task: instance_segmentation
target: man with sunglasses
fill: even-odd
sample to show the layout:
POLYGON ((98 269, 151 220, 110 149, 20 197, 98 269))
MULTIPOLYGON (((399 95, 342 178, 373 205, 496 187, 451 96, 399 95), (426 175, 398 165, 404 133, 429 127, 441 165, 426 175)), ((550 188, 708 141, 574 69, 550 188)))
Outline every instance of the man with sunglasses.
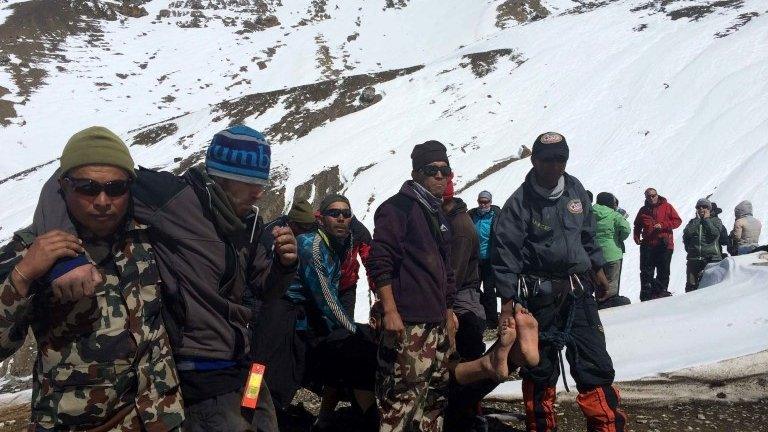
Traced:
POLYGON ((369 261, 370 271, 383 312, 380 328, 376 382, 377 401, 381 418, 380 431, 442 431, 449 383, 448 362, 452 351, 448 326, 456 326, 456 317, 452 310, 456 287, 451 262, 451 235, 448 222, 442 208, 442 198, 451 172, 446 147, 438 141, 428 141, 415 146, 411 154, 412 166, 411 180, 405 182, 398 193, 381 204, 375 213, 372 249, 369 261))
POLYGON ((529 310, 538 321, 540 361, 537 366, 521 367, 527 431, 548 432, 557 430, 557 416, 555 412, 556 386, 562 362, 562 348, 566 347, 566 356, 579 393, 577 402, 587 420, 587 430, 595 432, 619 432, 625 429, 626 417, 619 407, 619 392, 613 385, 614 371, 611 358, 607 351, 603 328, 598 314, 595 291, 608 291, 608 282, 603 272, 604 258, 595 238, 596 221, 586 191, 578 179, 565 172, 570 149, 560 133, 549 132, 540 135, 533 144, 531 160, 533 167, 522 184, 505 203, 495 225, 495 236, 491 253, 498 291, 502 299, 501 321, 518 311, 529 310))
POLYGON ((655 188, 648 188, 645 192, 645 204, 638 212, 634 221, 633 237, 636 244, 640 246, 640 275, 641 283, 640 300, 645 301, 670 296, 668 289, 670 274, 670 265, 674 247, 673 230, 678 228, 683 222, 673 206, 668 202, 666 198, 659 195, 655 188))
POLYGON ((306 344, 306 369, 303 381, 304 385, 322 395, 320 412, 312 431, 334 430, 330 419, 339 400, 339 390, 346 390, 352 393, 354 405, 365 420, 364 431, 377 430, 378 420, 373 393, 376 348, 369 328, 364 325, 356 324, 353 316, 345 310, 340 292, 344 262, 352 249, 354 243, 350 225, 353 217, 348 199, 342 195, 330 194, 321 201, 317 215, 317 229, 298 236, 299 269, 287 295, 303 312, 296 329, 306 344))
POLYGON ((129 185, 135 177, 134 163, 125 144, 113 133, 103 127, 92 127, 76 133, 63 149, 57 178, 62 195, 52 198, 60 202, 76 235, 59 230, 49 230, 34 238, 28 231, 20 232, 0 253, 0 361, 20 348, 30 328, 39 347, 34 369, 30 431, 40 432, 57 430, 124 431, 146 430, 159 431, 178 430, 184 418, 179 384, 169 339, 163 323, 159 277, 147 226, 136 222, 130 204, 129 185), (62 272, 50 272, 56 261, 63 258, 75 258, 71 265, 91 261, 95 264, 82 284, 70 286, 51 283, 62 272))
POLYGON ((491 243, 493 238, 493 227, 495 219, 501 212, 500 208, 492 203, 492 194, 488 191, 481 191, 478 196, 477 201, 478 207, 471 209, 468 213, 473 222, 479 238, 479 269, 482 286, 481 302, 484 308, 488 328, 494 328, 498 327, 498 315, 497 296, 490 258, 491 243))
MULTIPOLYGON (((277 226, 265 233, 255 204, 263 195, 268 182, 271 159, 270 146, 262 134, 239 124, 215 134, 207 151, 204 163, 191 168, 182 176, 140 168, 132 187, 133 209, 137 219, 150 225, 153 245, 163 286, 163 312, 171 340, 185 403, 185 431, 193 432, 274 431, 278 429, 274 408, 267 387, 262 384, 256 410, 241 407, 242 391, 251 370, 250 352, 252 309, 244 304, 244 292, 250 289, 256 299, 269 300, 283 295, 295 273, 297 256, 294 237, 289 228, 277 226)), ((58 187, 49 183, 44 188, 35 218, 34 231, 43 233, 51 226, 71 229, 65 210, 57 199, 58 187)), ((89 263, 83 265, 60 277, 54 282, 66 286, 77 286, 89 278, 89 263)), ((78 264, 62 263, 70 268, 78 264)))
POLYGON ((725 234, 725 229, 720 219, 711 215, 712 204, 707 198, 700 198, 696 204, 696 217, 690 220, 684 230, 683 239, 687 255, 687 276, 685 292, 697 290, 703 272, 707 264, 721 261, 722 257, 720 249, 721 237, 725 234))

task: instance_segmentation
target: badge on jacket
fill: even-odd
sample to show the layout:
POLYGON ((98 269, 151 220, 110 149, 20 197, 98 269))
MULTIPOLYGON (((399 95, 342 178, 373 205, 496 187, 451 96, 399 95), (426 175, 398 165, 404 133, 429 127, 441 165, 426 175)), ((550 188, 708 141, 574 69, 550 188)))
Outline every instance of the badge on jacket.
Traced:
POLYGON ((579 199, 574 199, 570 201, 569 201, 567 205, 568 210, 573 214, 580 214, 583 212, 583 208, 582 203, 579 199))

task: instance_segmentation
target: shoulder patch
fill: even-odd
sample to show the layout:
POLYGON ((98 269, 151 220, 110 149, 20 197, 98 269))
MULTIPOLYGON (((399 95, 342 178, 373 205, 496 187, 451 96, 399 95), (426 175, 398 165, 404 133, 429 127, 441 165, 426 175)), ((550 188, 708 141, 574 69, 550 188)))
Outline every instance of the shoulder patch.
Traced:
POLYGON ((573 214, 581 214, 583 211, 583 207, 582 203, 580 199, 572 199, 567 203, 567 207, 569 211, 573 214))
POLYGON ((563 141, 563 136, 557 133, 551 132, 552 133, 547 133, 541 136, 540 142, 543 144, 555 144, 563 141))

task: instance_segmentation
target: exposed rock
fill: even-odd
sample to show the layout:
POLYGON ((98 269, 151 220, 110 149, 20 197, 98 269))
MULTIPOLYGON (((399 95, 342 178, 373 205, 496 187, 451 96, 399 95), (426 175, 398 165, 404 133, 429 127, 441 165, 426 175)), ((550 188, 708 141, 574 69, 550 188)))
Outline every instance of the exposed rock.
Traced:
POLYGON ((7 378, 13 377, 18 378, 22 378, 30 376, 32 372, 37 353, 36 344, 33 336, 29 333, 24 343, 14 355, 0 363, 0 377, 7 378))
POLYGON ((362 74, 264 93, 251 94, 215 105, 212 112, 219 114, 212 120, 215 122, 227 119, 230 125, 247 123, 245 119, 257 118, 281 103, 286 112, 281 119, 263 131, 272 142, 285 142, 305 136, 314 129, 325 123, 361 110, 371 105, 357 103, 360 91, 366 87, 385 82, 419 71, 424 66, 415 66, 409 68, 393 70, 371 74, 362 74), (310 108, 322 102, 327 104, 320 108, 310 108))
POLYGON ((743 13, 738 16, 736 20, 736 23, 729 27, 723 31, 719 32, 714 35, 717 38, 721 38, 726 37, 736 32, 742 27, 746 25, 754 18, 758 17, 760 14, 754 11, 747 13, 743 13))
POLYGON ((455 194, 459 194, 465 190, 466 190, 475 184, 497 172, 506 167, 512 163, 521 159, 522 158, 514 155, 497 162, 473 179, 469 181, 458 189, 455 194))
POLYGON ((477 78, 481 78, 496 70, 496 64, 500 58, 507 57, 518 66, 522 65, 527 59, 523 58, 521 54, 512 49, 498 49, 489 51, 467 54, 462 57, 464 60, 459 66, 465 67, 470 66, 473 73, 477 78))
POLYGON ((522 24, 523 23, 536 21, 546 17, 551 13, 542 5, 540 0, 506 0, 497 7, 496 27, 501 28, 506 28, 512 20, 522 24))
POLYGON ((313 198, 310 202, 313 208, 317 208, 324 197, 327 195, 341 192, 343 188, 343 184, 340 175, 338 166, 333 166, 322 171, 316 174, 308 181, 296 187, 293 199, 294 201, 304 199, 308 199, 313 198))
POLYGON ((133 137, 131 145, 140 145, 147 146, 155 144, 165 138, 174 135, 178 130, 178 126, 174 123, 165 123, 144 130, 138 133, 133 137))
POLYGON ((370 103, 374 102, 375 99, 377 95, 376 96, 376 91, 374 87, 373 86, 369 86, 365 88, 364 88, 360 96, 360 101, 364 103, 370 103))

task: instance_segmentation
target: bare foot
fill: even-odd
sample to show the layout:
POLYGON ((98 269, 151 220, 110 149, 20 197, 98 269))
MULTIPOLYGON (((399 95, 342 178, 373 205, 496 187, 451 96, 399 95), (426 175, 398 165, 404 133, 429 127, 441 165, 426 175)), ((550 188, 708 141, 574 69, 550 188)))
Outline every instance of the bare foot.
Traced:
POLYGON ((489 353, 488 357, 489 359, 490 372, 494 380, 501 382, 505 380, 509 377, 508 357, 511 350, 517 337, 516 324, 512 318, 507 318, 500 321, 498 340, 489 353))
POLYGON ((515 313, 514 319, 517 331, 517 339, 511 350, 511 359, 517 365, 529 367, 533 367, 539 364, 539 338, 538 323, 531 313, 527 311, 519 311, 515 313))

